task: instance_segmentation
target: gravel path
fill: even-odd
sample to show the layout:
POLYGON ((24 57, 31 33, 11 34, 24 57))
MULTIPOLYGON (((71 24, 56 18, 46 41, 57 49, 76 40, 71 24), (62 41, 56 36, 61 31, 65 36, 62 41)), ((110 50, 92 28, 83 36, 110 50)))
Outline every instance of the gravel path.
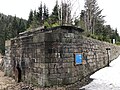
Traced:
POLYGON ((9 77, 5 76, 4 75, 4 71, 3 73, 0 69, 0 90, 2 90, 9 87, 16 85, 15 80, 9 77))

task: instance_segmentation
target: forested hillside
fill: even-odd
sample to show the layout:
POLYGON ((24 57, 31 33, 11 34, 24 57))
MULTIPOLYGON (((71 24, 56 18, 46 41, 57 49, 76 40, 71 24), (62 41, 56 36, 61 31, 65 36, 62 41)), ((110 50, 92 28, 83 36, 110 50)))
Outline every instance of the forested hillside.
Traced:
POLYGON ((17 36, 17 34, 26 30, 26 22, 28 21, 18 18, 15 16, 14 17, 9 15, 8 16, 1 13, 0 14, 0 53, 4 54, 5 46, 5 40, 9 40, 11 38, 15 38, 13 37, 17 36))

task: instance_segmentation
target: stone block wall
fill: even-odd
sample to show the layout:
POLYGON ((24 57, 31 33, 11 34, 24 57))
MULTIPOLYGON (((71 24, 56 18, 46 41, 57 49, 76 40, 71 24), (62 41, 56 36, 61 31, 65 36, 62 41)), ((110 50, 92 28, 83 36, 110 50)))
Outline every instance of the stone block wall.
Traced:
POLYGON ((88 38, 87 38, 83 36, 79 33, 74 32, 70 33, 69 32, 63 33, 56 33, 52 32, 54 33, 49 33, 48 37, 50 37, 55 39, 57 40, 52 40, 46 43, 45 51, 47 52, 45 57, 46 63, 47 64, 46 68, 48 68, 48 72, 47 76, 48 78, 48 82, 47 84, 51 86, 52 85, 56 85, 60 86, 73 84, 76 82, 81 80, 90 75, 96 71, 104 67, 108 64, 108 55, 106 49, 106 48, 110 48, 111 49, 109 52, 109 61, 111 61, 118 57, 118 56, 120 53, 120 47, 119 47, 115 45, 88 38), (75 54, 80 54, 84 57, 82 59, 82 64, 78 65, 75 65, 75 54), (58 40, 59 42, 56 41, 58 40))
POLYGON ((70 85, 75 83, 85 78, 101 68, 106 66, 108 63, 108 57, 106 49, 108 46, 111 50, 109 52, 110 61, 115 60, 113 59, 117 58, 120 53, 120 47, 119 47, 115 45, 88 38, 82 36, 82 29, 69 26, 60 26, 55 28, 47 29, 43 29, 21 33, 20 36, 11 40, 11 64, 13 67, 13 75, 18 81, 22 81, 29 84, 32 84, 39 87, 54 86, 59 86, 70 85), (75 65, 75 54, 81 54, 82 56, 82 64, 75 65))
POLYGON ((11 41, 9 40, 8 39, 5 43, 5 53, 6 57, 5 55, 2 60, 3 60, 2 63, 3 63, 1 67, 2 67, 2 68, 5 73, 5 75, 11 76, 10 75, 12 70, 11 61, 11 55, 10 57, 11 49, 11 41))
POLYGON ((45 41, 44 43, 40 37, 39 39, 39 35, 44 38, 44 34, 41 33, 36 35, 36 34, 32 36, 30 35, 26 36, 22 36, 18 38, 16 38, 10 41, 12 42, 11 49, 11 58, 13 66, 14 76, 17 80, 19 77, 19 75, 21 76, 20 81, 22 80, 22 81, 27 83, 30 84, 44 86, 45 82, 44 79, 45 81, 45 49, 44 51, 45 47, 45 41), (19 74, 18 67, 21 70, 19 74))

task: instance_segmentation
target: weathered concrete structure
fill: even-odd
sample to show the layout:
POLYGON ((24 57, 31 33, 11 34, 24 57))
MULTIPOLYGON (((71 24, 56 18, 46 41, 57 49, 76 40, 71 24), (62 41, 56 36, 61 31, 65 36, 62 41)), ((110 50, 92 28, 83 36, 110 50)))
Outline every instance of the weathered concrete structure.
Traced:
POLYGON ((21 81, 31 84, 42 87, 49 86, 54 86, 54 85, 58 86, 69 85, 73 84, 85 78, 97 70, 104 67, 108 64, 108 57, 106 49, 108 46, 111 50, 109 51, 110 61, 116 58, 117 58, 120 53, 120 47, 119 47, 115 45, 84 37, 82 34, 83 30, 79 28, 68 26, 59 26, 54 28, 48 29, 41 29, 25 32, 20 34, 20 36, 11 40, 11 60, 10 64, 13 66, 13 70, 14 75, 18 81, 21 81), (75 59, 75 55, 78 54, 82 55, 82 63, 80 64, 76 64, 75 59))
POLYGON ((2 62, 2 66, 1 66, 5 73, 5 75, 9 75, 8 76, 12 74, 11 70, 12 72, 11 59, 11 55, 10 57, 11 53, 11 41, 9 40, 8 39, 5 43, 5 47, 6 51, 5 49, 5 55, 2 59, 3 61, 2 62))

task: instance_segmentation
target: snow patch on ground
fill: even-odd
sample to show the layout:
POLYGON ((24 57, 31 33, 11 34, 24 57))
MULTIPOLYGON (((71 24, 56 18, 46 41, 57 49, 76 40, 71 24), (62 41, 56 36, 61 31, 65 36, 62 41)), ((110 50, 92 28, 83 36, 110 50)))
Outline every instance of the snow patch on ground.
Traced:
POLYGON ((85 88, 85 90, 120 90, 120 55, 119 57, 110 63, 110 67, 106 67, 96 72, 92 75, 89 77, 93 79, 93 81, 89 84, 79 89, 81 89, 85 88))

